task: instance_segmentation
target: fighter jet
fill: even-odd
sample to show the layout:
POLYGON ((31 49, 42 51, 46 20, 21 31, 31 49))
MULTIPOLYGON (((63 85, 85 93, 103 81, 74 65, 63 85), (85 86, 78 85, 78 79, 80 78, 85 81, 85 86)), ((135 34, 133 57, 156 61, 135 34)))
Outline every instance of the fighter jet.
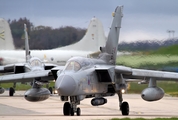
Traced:
MULTIPOLYGON (((14 82, 14 87, 11 87, 9 90, 9 96, 13 96, 15 90, 14 90, 16 82, 26 82, 26 80, 20 80, 27 77, 28 78, 28 76, 32 77, 33 75, 34 79, 32 85, 33 88, 37 88, 43 84, 41 83, 40 82, 41 78, 49 80, 48 79, 54 80, 53 79, 53 77, 51 73, 50 69, 57 66, 58 65, 47 63, 44 64, 40 59, 36 57, 32 57, 30 54, 28 40, 28 36, 27 31, 26 24, 24 24, 25 40, 26 57, 26 61, 25 63, 9 64, 4 66, 0 66, 0 72, 2 72, 7 73, 12 72, 12 74, 7 76, 3 76, 4 81, 5 80, 8 80, 8 82, 14 82), (38 82, 35 81, 38 80, 38 82)), ((1 95, 4 91, 4 89, 2 88, 0 88, 0 93, 1 95)), ((42 90, 46 91, 45 94, 48 95, 49 91, 45 89, 42 90)), ((32 92, 32 90, 29 90, 27 94, 32 92)), ((31 80, 29 77, 30 80, 31 82, 31 80)), ((27 81, 28 82, 29 80, 27 80, 27 81)), ((2 81, 1 82, 2 84, 2 81)))
MULTIPOLYGON (((107 99, 103 97, 116 95, 117 94, 118 96, 119 105, 122 115, 129 115, 129 106, 128 102, 124 101, 123 102, 122 91, 127 89, 127 85, 126 85, 128 81, 136 81, 140 79, 142 84, 144 80, 144 83, 149 83, 148 88, 144 89, 141 95, 144 100, 149 101, 155 101, 160 99, 164 96, 164 92, 162 88, 158 88, 156 84, 157 80, 168 79, 178 81, 178 73, 158 71, 139 69, 134 69, 129 67, 123 66, 115 65, 116 61, 117 49, 121 25, 121 21, 123 16, 123 6, 117 6, 113 15, 113 19, 107 41, 105 46, 100 48, 101 52, 97 59, 92 58, 78 57, 74 57, 68 60, 65 66, 60 68, 60 66, 51 69, 54 77, 56 79, 55 86, 62 101, 65 101, 63 108, 63 113, 66 117, 70 115, 72 116, 76 113, 78 116, 81 115, 81 110, 78 106, 83 99, 88 98, 93 98, 90 103, 94 106, 102 105, 107 103, 107 99)), ((27 90, 34 94, 25 94, 26 100, 34 102, 35 101, 39 101, 44 100, 48 98, 45 94, 41 93, 41 86, 32 88, 32 90, 27 90), (34 90, 40 91, 38 92, 34 90)), ((5 76, 0 76, 0 82, 16 81, 12 77, 8 79, 4 79, 9 75, 5 76)), ((23 77, 23 79, 35 77, 31 74, 27 76, 23 77)), ((36 78, 34 83, 38 83, 40 81, 36 78)), ((40 82, 45 82, 41 80, 40 82)))
POLYGON ((155 101, 160 99, 164 96, 164 92, 162 88, 157 87, 156 82, 158 80, 164 79, 178 80, 178 74, 176 73, 157 71, 138 69, 133 69, 129 67, 115 65, 116 61, 117 48, 118 44, 119 34, 121 26, 121 20, 123 16, 123 6, 118 6, 113 14, 113 20, 108 37, 105 47, 100 47, 101 53, 97 59, 84 58, 80 57, 74 57, 69 59, 64 69, 59 71, 56 78, 55 87, 57 89, 62 101, 66 101, 63 107, 63 114, 73 116, 75 112, 77 115, 81 115, 81 109, 76 105, 79 105, 81 100, 88 98, 95 97, 91 101, 92 106, 98 106, 107 103, 107 99, 103 97, 112 96, 117 93, 119 101, 119 105, 122 115, 129 115, 129 106, 128 102, 123 101, 122 92, 127 89, 127 81, 137 81, 138 79, 148 81, 149 85, 142 93, 141 96, 144 100, 149 101, 155 101))

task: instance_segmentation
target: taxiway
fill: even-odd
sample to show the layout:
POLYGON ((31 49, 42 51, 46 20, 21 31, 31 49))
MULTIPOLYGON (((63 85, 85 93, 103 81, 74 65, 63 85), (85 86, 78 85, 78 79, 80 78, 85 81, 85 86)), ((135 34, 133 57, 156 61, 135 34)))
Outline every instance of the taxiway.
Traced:
POLYGON ((24 92, 25 91, 16 91, 15 95, 13 97, 9 97, 8 95, 8 91, 4 92, 6 93, 0 95, 0 120, 52 120, 50 119, 57 120, 61 119, 64 120, 81 120, 102 119, 122 118, 126 117, 135 118, 150 118, 167 117, 165 118, 172 117, 178 117, 178 98, 176 97, 165 96, 164 98, 158 101, 154 102, 147 102, 141 99, 140 95, 136 94, 124 94, 123 98, 125 99, 123 100, 128 102, 130 106, 130 115, 128 116, 122 116, 120 111, 119 110, 118 100, 117 95, 116 95, 112 97, 107 97, 108 101, 108 103, 104 105, 96 107, 92 106, 90 103, 91 99, 87 99, 83 100, 79 106, 81 109, 81 116, 63 116, 63 106, 64 102, 61 102, 59 97, 57 95, 53 95, 48 99, 46 101, 40 102, 29 102, 25 100, 23 96, 24 92))

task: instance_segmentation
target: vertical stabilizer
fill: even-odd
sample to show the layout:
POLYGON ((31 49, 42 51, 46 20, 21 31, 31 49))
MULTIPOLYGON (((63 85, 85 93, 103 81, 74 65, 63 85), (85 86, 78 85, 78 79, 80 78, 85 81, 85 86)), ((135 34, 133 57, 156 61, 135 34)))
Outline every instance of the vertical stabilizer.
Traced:
POLYGON ((28 40, 28 36, 26 24, 24 24, 24 28, 25 38, 25 49, 26 55, 25 53, 26 57, 26 62, 28 62, 30 58, 29 44, 28 40))
POLYGON ((122 10, 123 12, 123 6, 119 6, 114 10, 116 11, 112 14, 113 16, 113 20, 111 26, 110 31, 108 35, 108 40, 107 38, 106 46, 102 48, 100 48, 102 53, 100 56, 102 60, 103 59, 109 63, 110 64, 115 64, 116 60, 117 51, 118 45, 119 35, 121 26, 121 22, 123 15, 122 10))
POLYGON ((13 42, 13 40, 11 32, 9 25, 7 21, 1 18, 0 19, 0 50, 14 50, 15 48, 13 42))
POLYGON ((99 51, 99 47, 102 46, 104 46, 106 42, 106 38, 104 32, 104 30, 102 24, 100 20, 94 17, 95 18, 92 18, 89 25, 86 33, 82 39, 78 42, 74 44, 64 47, 58 48, 56 49, 65 50, 77 50, 86 51, 90 51, 94 52, 99 51))

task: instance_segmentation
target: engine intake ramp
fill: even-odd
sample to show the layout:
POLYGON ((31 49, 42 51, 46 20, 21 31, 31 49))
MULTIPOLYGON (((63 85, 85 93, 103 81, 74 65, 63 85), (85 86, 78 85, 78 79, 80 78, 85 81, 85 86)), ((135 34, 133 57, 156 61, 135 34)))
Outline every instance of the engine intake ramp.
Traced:
POLYGON ((108 67, 106 68, 96 68, 95 70, 97 74, 98 80, 99 82, 110 83, 114 82, 114 72, 115 72, 113 67, 108 67))

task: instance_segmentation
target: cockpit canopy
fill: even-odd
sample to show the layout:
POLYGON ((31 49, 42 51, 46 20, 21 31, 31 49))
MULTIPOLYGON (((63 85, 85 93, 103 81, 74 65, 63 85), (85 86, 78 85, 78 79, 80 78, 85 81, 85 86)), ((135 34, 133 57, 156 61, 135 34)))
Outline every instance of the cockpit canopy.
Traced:
POLYGON ((93 63, 88 59, 80 57, 74 57, 76 58, 72 58, 69 60, 68 61, 64 70, 67 71, 72 71, 76 72, 80 70, 81 69, 85 68, 91 65, 93 63))
POLYGON ((30 59, 30 63, 31 67, 38 66, 38 67, 42 67, 42 63, 40 59, 36 58, 32 58, 34 59, 30 59))
POLYGON ((76 71, 80 70, 81 67, 80 64, 75 61, 70 61, 67 65, 65 69, 67 71, 73 71, 78 72, 76 71))

